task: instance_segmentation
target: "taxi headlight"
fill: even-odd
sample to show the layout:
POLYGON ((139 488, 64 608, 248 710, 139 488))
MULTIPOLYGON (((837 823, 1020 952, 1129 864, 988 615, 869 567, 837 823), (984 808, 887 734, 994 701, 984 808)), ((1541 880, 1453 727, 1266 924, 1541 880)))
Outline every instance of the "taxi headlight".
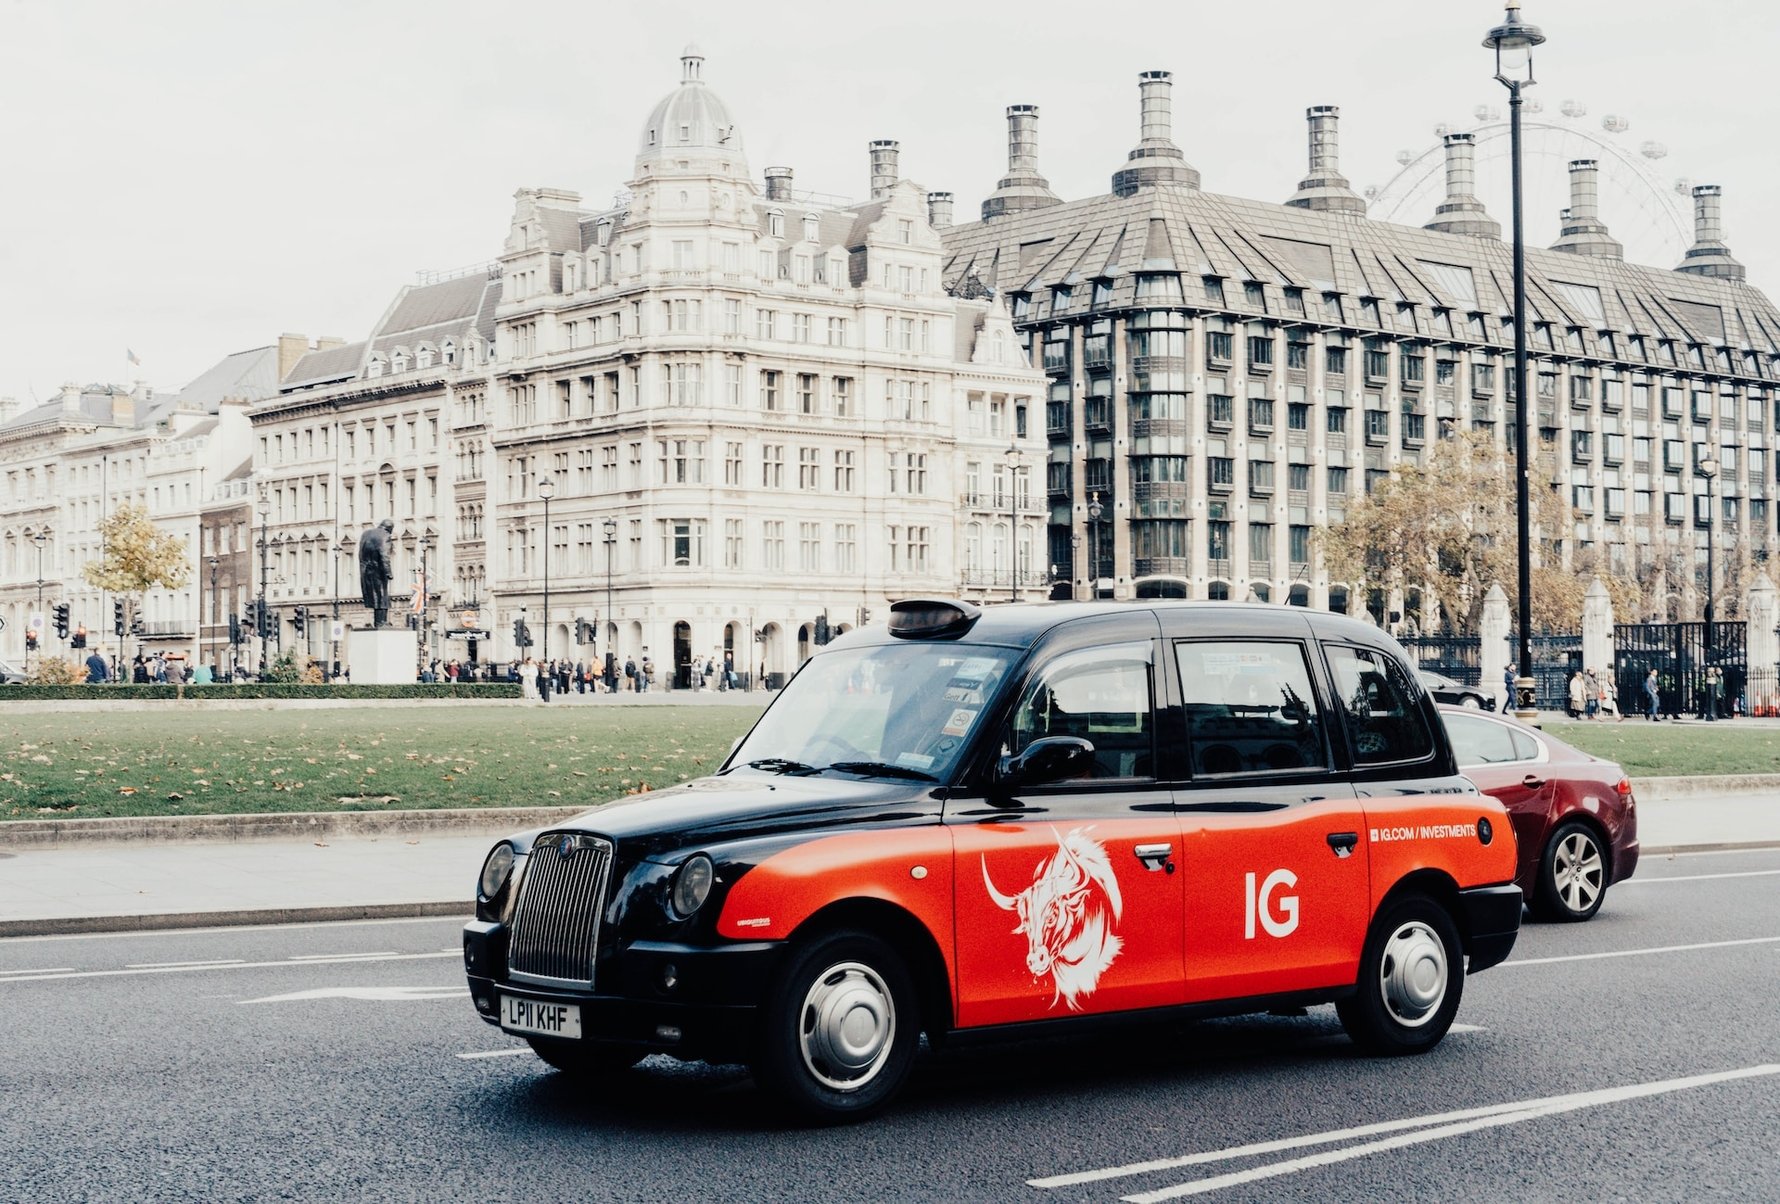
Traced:
POLYGON ((479 894, 484 899, 493 899, 506 884, 515 860, 513 846, 503 841, 495 846, 486 859, 479 880, 479 894))
POLYGON ((714 867, 709 857, 700 852, 687 859, 675 873, 669 895, 670 907, 677 918, 686 919, 694 915, 707 899, 714 881, 714 867))

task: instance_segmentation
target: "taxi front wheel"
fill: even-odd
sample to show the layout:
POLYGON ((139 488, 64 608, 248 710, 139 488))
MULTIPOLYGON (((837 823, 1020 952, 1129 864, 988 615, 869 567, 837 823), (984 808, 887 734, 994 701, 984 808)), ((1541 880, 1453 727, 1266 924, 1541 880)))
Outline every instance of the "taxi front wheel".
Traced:
POLYGON ((1452 1024, 1461 998, 1464 976, 1462 950, 1456 925, 1444 908, 1426 896, 1410 893, 1391 901, 1376 917, 1365 942, 1355 994, 1337 1003, 1337 1012, 1348 1035, 1361 1049, 1373 1054, 1391 1056, 1423 1053, 1438 1043, 1452 1024))
POLYGON ((773 983, 762 1012, 762 1026, 753 1070, 759 1083, 803 1119, 826 1122, 862 1118, 884 1105, 904 1083, 915 1058, 919 1030, 912 980, 901 958, 885 941, 869 933, 841 930, 798 945, 773 983))

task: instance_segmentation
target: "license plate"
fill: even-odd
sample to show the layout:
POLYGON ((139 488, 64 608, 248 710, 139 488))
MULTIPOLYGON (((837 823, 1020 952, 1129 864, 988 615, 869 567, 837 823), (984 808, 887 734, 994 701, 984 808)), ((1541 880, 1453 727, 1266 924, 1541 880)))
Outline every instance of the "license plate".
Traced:
POLYGON ((546 1002, 510 995, 503 995, 501 1026, 505 1030, 573 1039, 582 1037, 579 1005, 546 1002))

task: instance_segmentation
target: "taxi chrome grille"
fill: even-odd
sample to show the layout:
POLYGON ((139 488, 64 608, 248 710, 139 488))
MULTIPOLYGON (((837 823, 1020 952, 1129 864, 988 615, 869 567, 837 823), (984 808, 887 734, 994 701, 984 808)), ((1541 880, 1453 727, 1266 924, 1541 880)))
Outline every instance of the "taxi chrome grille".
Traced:
POLYGON ((539 837, 529 852, 515 907, 509 949, 509 975, 514 980, 591 989, 600 924, 612 857, 612 843, 584 833, 552 832, 539 837))

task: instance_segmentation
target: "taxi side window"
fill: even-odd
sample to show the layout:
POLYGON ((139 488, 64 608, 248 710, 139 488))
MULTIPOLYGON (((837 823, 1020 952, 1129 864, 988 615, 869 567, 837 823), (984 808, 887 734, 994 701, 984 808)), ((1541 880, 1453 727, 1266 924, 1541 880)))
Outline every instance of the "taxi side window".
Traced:
POLYGON ((1006 752, 1016 755, 1040 738, 1065 736, 1085 738, 1095 746, 1095 778, 1153 778, 1153 704, 1151 686, 1151 645, 1146 641, 1087 649, 1065 654, 1041 667, 1026 684, 1014 713, 1006 752))
POLYGON ((1327 745, 1303 646, 1292 642, 1242 641, 1182 641, 1174 646, 1180 675, 1193 777, 1323 770, 1330 766, 1327 745))
POLYGON ((1458 764, 1460 768, 1525 759, 1517 752, 1513 729, 1488 720, 1447 713, 1444 718, 1458 764))
POLYGON ((1354 760, 1357 765, 1376 765, 1419 760, 1429 756, 1435 746, 1420 707, 1416 705, 1417 693, 1397 659, 1375 649, 1324 644, 1339 701, 1347 720, 1354 760))

